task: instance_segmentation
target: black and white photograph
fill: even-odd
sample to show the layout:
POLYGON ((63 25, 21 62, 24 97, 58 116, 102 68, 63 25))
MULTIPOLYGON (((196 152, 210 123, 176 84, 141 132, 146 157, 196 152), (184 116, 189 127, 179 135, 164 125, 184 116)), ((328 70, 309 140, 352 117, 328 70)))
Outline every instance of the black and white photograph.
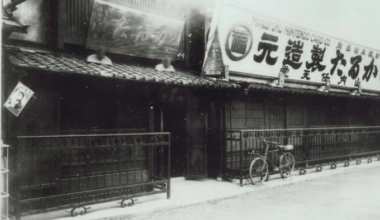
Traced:
POLYGON ((380 89, 380 21, 377 17, 380 2, 374 0, 128 0, 2 0, 1 68, 0 153, 0 220, 224 220, 235 219, 284 220, 380 220, 380 89))

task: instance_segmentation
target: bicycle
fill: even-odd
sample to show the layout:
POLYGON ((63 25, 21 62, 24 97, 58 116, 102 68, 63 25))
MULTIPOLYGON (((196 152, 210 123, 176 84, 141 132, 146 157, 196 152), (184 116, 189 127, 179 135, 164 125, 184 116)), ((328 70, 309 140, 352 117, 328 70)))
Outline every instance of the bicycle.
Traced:
POLYGON ((293 145, 282 145, 276 142, 268 141, 264 139, 262 140, 265 150, 264 155, 261 155, 258 150, 253 150, 248 153, 254 155, 254 158, 251 163, 249 169, 249 176, 253 185, 259 184, 268 179, 268 172, 269 174, 268 165, 268 161, 274 168, 274 170, 278 169, 279 173, 280 173, 282 178, 287 178, 291 173, 294 169, 295 163, 294 157, 289 151, 293 150, 293 145), (279 162, 279 166, 268 157, 268 153, 274 153, 277 152, 280 154, 279 162), (269 151, 269 150, 269 145, 274 145, 276 149, 269 151))

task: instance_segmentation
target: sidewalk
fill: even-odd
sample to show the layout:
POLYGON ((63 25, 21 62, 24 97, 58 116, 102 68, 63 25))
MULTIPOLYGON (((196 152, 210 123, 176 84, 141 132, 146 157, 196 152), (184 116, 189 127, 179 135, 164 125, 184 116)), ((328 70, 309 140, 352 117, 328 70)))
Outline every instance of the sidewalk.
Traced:
POLYGON ((196 181, 194 180, 186 180, 183 178, 172 178, 172 184, 171 199, 167 200, 165 194, 160 194, 138 198, 134 206, 123 208, 120 207, 119 201, 116 201, 93 205, 86 215, 78 216, 74 218, 70 216, 69 210, 63 210, 24 217, 21 219, 40 220, 50 219, 69 220, 114 220, 129 219, 136 215, 143 215, 147 213, 154 212, 184 207, 228 198, 235 197, 240 195, 290 184, 295 184, 299 182, 316 179, 322 177, 345 173, 357 170, 376 167, 380 167, 380 161, 373 157, 373 162, 369 163, 363 159, 361 165, 357 165, 353 160, 348 167, 344 167, 344 164, 337 164, 337 168, 333 170, 328 166, 323 167, 322 172, 318 172, 314 169, 308 169, 306 175, 299 175, 299 171, 295 171, 292 176, 284 180, 278 175, 271 175, 269 181, 258 187, 247 183, 248 181, 241 187, 238 180, 231 182, 220 181, 208 179, 196 181))

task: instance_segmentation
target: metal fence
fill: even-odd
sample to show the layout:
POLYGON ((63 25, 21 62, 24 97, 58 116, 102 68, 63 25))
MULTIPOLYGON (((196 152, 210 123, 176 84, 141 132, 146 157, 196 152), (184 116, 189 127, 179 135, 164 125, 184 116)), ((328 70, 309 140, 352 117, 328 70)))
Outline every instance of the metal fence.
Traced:
POLYGON ((74 135, 48 136, 25 136, 15 138, 12 147, 13 167, 11 168, 14 175, 11 181, 14 212, 18 220, 22 215, 67 208, 71 210, 71 216, 87 213, 88 205, 113 200, 121 200, 121 206, 125 206, 129 203, 133 204, 133 198, 146 195, 166 192, 168 200, 170 196, 170 133, 135 133, 133 134, 74 135))
MULTIPOLYGON (((294 145, 293 155, 296 161, 296 169, 304 170, 311 167, 318 167, 324 165, 333 164, 344 162, 347 164, 350 160, 375 156, 380 154, 380 127, 349 127, 345 128, 321 128, 299 129, 284 129, 262 130, 235 130, 225 131, 223 153, 223 177, 228 179, 235 178, 240 179, 241 186, 244 179, 248 178, 249 166, 254 156, 247 153, 253 149, 263 150, 262 139, 278 142, 282 144, 290 144, 294 145)), ((275 161, 277 155, 270 155, 272 160, 275 161)))

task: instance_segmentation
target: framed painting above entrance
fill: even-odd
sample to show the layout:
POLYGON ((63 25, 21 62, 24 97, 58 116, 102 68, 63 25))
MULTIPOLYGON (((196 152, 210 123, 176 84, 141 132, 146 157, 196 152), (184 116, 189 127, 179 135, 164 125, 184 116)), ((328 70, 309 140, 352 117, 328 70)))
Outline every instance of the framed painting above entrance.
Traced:
POLYGON ((126 5, 122 5, 119 1, 111 0, 95 0, 92 9, 86 45, 90 49, 98 49, 100 45, 107 47, 107 51, 112 53, 157 59, 161 59, 164 57, 173 58, 177 56, 180 42, 184 26, 184 20, 176 18, 160 15, 126 5))

